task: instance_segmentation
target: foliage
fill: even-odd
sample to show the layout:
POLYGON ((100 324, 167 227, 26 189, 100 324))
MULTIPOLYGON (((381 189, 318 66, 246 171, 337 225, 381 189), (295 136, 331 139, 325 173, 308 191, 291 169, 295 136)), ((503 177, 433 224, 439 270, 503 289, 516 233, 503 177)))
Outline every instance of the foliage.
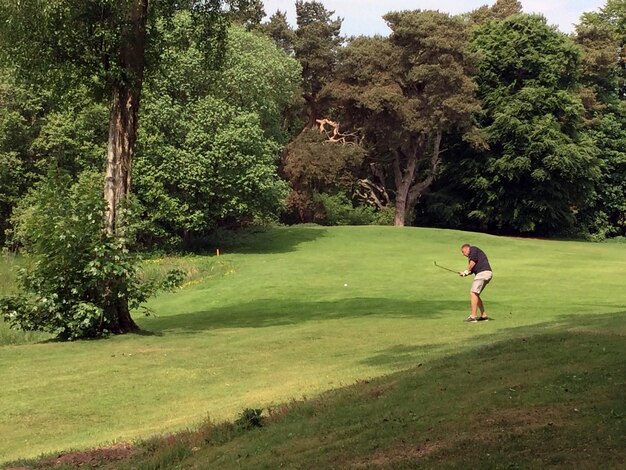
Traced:
POLYGON ((370 225, 378 222, 377 212, 374 207, 367 205, 358 205, 355 207, 348 197, 342 193, 334 194, 334 195, 322 193, 323 194, 315 194, 314 198, 314 202, 321 206, 323 210, 323 218, 317 222, 331 226, 340 225, 370 225))
POLYGON ((35 260, 32 267, 22 269, 18 277, 21 291, 18 295, 6 297, 0 301, 0 312, 13 327, 28 331, 46 331, 62 339, 74 339, 106 335, 111 331, 110 324, 115 320, 106 316, 108 305, 120 296, 127 297, 131 308, 136 308, 158 290, 173 288, 184 280, 181 271, 173 270, 162 280, 142 283, 137 270, 138 256, 129 252, 129 246, 132 241, 132 211, 129 206, 124 215, 127 224, 125 238, 106 236, 103 227, 104 204, 100 188, 102 177, 100 173, 82 173, 74 185, 69 175, 53 169, 46 179, 37 184, 16 210, 14 235, 35 260))
POLYGON ((356 143, 345 143, 329 141, 326 135, 318 130, 306 129, 286 147, 282 161, 282 171, 293 189, 287 200, 287 219, 292 219, 304 222, 309 222, 324 216, 319 201, 315 201, 315 194, 339 192, 351 193, 366 150, 356 143))
POLYGON ((104 168, 104 156, 106 151, 108 111, 107 106, 94 100, 83 85, 58 99, 60 103, 42 117, 39 132, 30 145, 30 153, 35 156, 39 175, 45 175, 48 167, 52 165, 64 170, 75 178, 80 173, 87 170, 100 171, 104 168))
POLYGON ((58 96, 52 96, 51 89, 41 85, 31 84, 16 76, 15 70, 0 67, 0 240, 4 240, 4 232, 10 228, 10 213, 32 185, 45 175, 49 166, 54 165, 74 176, 85 170, 99 170, 103 169, 107 127, 108 109, 95 101, 84 86, 58 96))
POLYGON ((372 183, 395 196, 396 225, 404 225, 406 214, 412 212, 417 202, 435 178, 445 136, 453 132, 472 139, 472 113, 478 111, 479 104, 475 97, 476 88, 471 78, 474 56, 467 52, 468 27, 459 19, 434 11, 388 13, 385 17, 392 31, 391 37, 361 37, 353 39, 343 52, 336 80, 326 89, 341 105, 340 114, 347 128, 359 129, 369 150, 368 161, 372 183))
MULTIPOLYGON (((71 89, 84 82, 98 96, 108 99, 107 93, 113 85, 123 83, 130 84, 142 78, 128 75, 127 65, 128 57, 119 53, 127 41, 136 39, 126 29, 131 21, 132 12, 141 2, 108 0, 83 2, 79 9, 74 2, 67 0, 51 0, 42 5, 38 0, 27 0, 18 2, 0 1, 0 17, 12 19, 1 23, 0 38, 5 44, 0 53, 8 61, 20 68, 20 73, 34 81, 54 79, 55 84, 71 89)), ((208 63, 216 63, 220 60, 222 49, 219 45, 223 40, 228 19, 223 13, 223 2, 219 0, 185 0, 181 1, 158 0, 149 2, 147 33, 148 37, 146 55, 149 68, 158 64, 161 42, 160 29, 155 26, 159 20, 167 21, 180 10, 191 11, 195 31, 201 39, 201 50, 208 63)))
POLYGON ((270 16, 269 20, 260 27, 260 30, 274 41, 276 45, 288 54, 292 54, 295 40, 295 33, 289 25, 286 13, 279 10, 270 16))
POLYGON ((173 28, 167 33, 162 68, 147 80, 135 169, 136 191, 146 210, 147 232, 155 240, 174 240, 180 237, 206 233, 224 221, 273 218, 280 211, 287 189, 277 174, 277 157, 280 146, 287 138, 281 126, 282 111, 296 90, 299 73, 298 64, 280 51, 268 40, 236 28, 230 29, 223 69, 216 71, 206 70, 197 48, 189 15, 182 13, 174 18, 173 28))
POLYGON ((325 85, 331 81, 334 77, 338 53, 342 40, 340 34, 342 19, 338 18, 333 19, 334 11, 327 10, 322 2, 295 0, 297 26, 293 46, 295 56, 302 66, 302 82, 303 96, 306 102, 305 111, 307 122, 306 127, 313 128, 317 119, 324 116, 326 105, 322 91, 325 85))
POLYGON ((615 51, 620 49, 626 39, 626 32, 621 29, 619 17, 626 18, 626 10, 618 8, 612 1, 599 13, 591 13, 584 15, 581 24, 577 26, 576 40, 582 50, 582 69, 579 81, 584 87, 581 92, 586 112, 586 125, 599 151, 599 159, 601 176, 593 202, 584 213, 586 229, 596 239, 626 233, 626 184, 622 175, 626 174, 626 154, 624 150, 626 143, 626 105, 620 90, 623 85, 624 65, 621 58, 615 56, 615 51))
POLYGON ((241 412, 235 423, 236 428, 247 430, 263 426, 264 422, 264 418, 262 415, 262 409, 258 409, 246 408, 241 412))
POLYGON ((614 113, 605 112, 595 120, 589 132, 600 151, 599 158, 600 177, 595 196, 583 214, 586 230, 596 238, 602 238, 626 234, 626 181, 623 176, 626 172, 626 125, 626 108, 622 102, 614 108, 614 113))
POLYGON ((466 15, 471 22, 479 25, 494 20, 501 20, 513 15, 522 12, 522 5, 520 1, 516 0, 497 0, 490 8, 488 5, 484 5, 466 15))
POLYGON ((136 164, 137 174, 136 185, 138 194, 144 205, 151 224, 165 236, 169 234, 203 233, 217 226, 218 222, 229 218, 238 219, 246 216, 265 217, 277 212, 284 196, 284 185, 276 176, 275 158, 278 148, 276 144, 264 138, 257 116, 251 113, 243 114, 241 110, 215 98, 207 97, 190 105, 184 114, 178 114, 174 123, 161 113, 158 101, 146 105, 144 134, 147 139, 141 143, 136 164), (181 124, 175 131, 182 134, 182 141, 166 141, 163 134, 175 123, 181 124))
POLYGON ((0 66, 0 242, 5 240, 5 232, 9 227, 9 220, 12 209, 37 177, 36 164, 37 160, 29 150, 31 143, 36 135, 40 126, 39 119, 43 104, 40 96, 31 89, 19 84, 16 79, 14 70, 0 66))
POLYGON ((449 162, 451 171, 461 180, 463 197, 467 199, 466 212, 470 219, 491 230, 542 233, 558 233, 573 229, 576 224, 578 212, 584 209, 593 197, 595 184, 599 176, 596 147, 589 135, 583 132, 582 121, 584 109, 580 97, 576 91, 579 66, 579 53, 571 39, 549 27, 543 17, 530 15, 516 15, 501 21, 488 23, 476 30, 472 46, 481 56, 477 77, 484 111, 478 117, 486 135, 487 151, 471 152, 459 161, 449 162))

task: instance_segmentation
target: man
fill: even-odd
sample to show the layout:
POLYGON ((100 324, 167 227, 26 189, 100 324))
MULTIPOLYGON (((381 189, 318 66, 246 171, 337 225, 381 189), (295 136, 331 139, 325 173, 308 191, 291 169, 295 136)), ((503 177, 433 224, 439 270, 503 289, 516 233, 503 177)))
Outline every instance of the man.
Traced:
POLYGON ((470 291, 471 309, 471 314, 464 321, 469 322, 488 321, 488 317, 485 311, 484 305, 480 296, 482 291, 490 281, 493 275, 489 262, 486 255, 480 248, 464 244, 461 248, 462 254, 468 258, 469 262, 468 266, 466 270, 457 274, 464 277, 471 274, 475 275, 470 291), (477 318, 477 308, 482 314, 477 318))

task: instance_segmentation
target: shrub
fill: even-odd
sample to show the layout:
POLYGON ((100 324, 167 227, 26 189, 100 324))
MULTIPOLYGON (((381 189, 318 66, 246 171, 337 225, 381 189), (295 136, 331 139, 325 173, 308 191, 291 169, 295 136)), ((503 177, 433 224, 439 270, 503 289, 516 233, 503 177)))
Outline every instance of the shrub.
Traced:
POLYGON ((391 211, 391 217, 389 220, 389 211, 383 211, 377 212, 373 206, 359 205, 355 207, 345 194, 341 193, 335 195, 325 194, 316 194, 313 200, 323 208, 324 216, 322 222, 328 225, 387 225, 392 223, 393 219, 393 211, 391 211))
POLYGON ((252 429, 256 427, 262 427, 264 419, 262 415, 262 409, 257 409, 245 408, 240 414, 239 418, 235 422, 236 427, 240 429, 252 429))
POLYGON ((19 294, 0 299, 0 313, 12 327, 29 331, 37 330, 51 333, 61 339, 74 339, 107 335, 117 319, 107 317, 108 307, 125 297, 131 309, 136 308, 159 289, 172 288, 182 282, 184 275, 181 270, 172 270, 159 280, 153 279, 143 282, 138 274, 139 255, 132 252, 134 209, 130 202, 122 213, 125 224, 124 238, 108 236, 104 230, 104 201, 102 195, 102 175, 90 172, 82 174, 74 185, 67 174, 54 168, 22 201, 14 213, 13 222, 15 228, 13 244, 19 243, 34 260, 29 267, 20 269, 18 273, 19 294))

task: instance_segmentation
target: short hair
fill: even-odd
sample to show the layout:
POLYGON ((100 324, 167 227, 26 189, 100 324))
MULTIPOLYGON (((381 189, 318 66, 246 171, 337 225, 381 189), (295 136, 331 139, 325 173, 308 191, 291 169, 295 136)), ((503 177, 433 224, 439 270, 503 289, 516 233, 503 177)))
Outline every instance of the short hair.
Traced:
POLYGON ((470 244, 465 243, 465 244, 462 245, 461 249, 468 248, 472 247, 470 245, 470 244))

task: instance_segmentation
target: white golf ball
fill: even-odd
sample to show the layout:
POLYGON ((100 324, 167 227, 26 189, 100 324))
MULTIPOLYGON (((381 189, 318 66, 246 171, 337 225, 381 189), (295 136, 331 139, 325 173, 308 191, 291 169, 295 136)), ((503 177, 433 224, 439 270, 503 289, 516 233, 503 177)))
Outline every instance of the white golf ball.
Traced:
POLYGON ((344 287, 347 287, 349 285, 346 283, 345 282, 344 287))

